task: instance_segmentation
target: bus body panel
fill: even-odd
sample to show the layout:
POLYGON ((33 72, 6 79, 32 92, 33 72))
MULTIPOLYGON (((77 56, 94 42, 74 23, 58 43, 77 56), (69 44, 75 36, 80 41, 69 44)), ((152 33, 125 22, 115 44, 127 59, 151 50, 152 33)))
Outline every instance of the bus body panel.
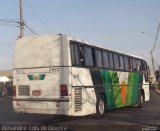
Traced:
POLYGON ((61 53, 63 48, 62 40, 61 36, 55 35, 43 35, 41 36, 29 37, 21 39, 19 39, 16 43, 14 54, 14 68, 27 68, 42 67, 57 66, 61 66, 63 61, 62 60, 62 56, 63 54, 61 53))
MULTIPOLYGON (((107 109, 113 109, 136 104, 138 100, 138 93, 139 89, 142 84, 141 77, 142 79, 142 74, 139 73, 127 72, 114 71, 103 69, 99 69, 101 70, 97 70, 96 79, 103 79, 98 81, 102 81, 101 86, 103 86, 106 100, 107 104, 107 109), (102 75, 97 75, 98 73, 102 75), (98 76, 100 77, 97 77, 98 76)), ((95 80, 93 77, 95 76, 91 75, 93 76, 92 78, 93 82, 95 80)), ((95 84, 94 86, 96 86, 95 84)))
MULTIPOLYGON (((64 77, 67 79, 66 80, 70 81, 71 80, 69 72, 71 72, 71 69, 67 67, 58 67, 60 71, 47 73, 44 75, 46 75, 45 79, 43 81, 39 80, 28 80, 27 73, 26 74, 22 74, 16 75, 18 81, 16 85, 16 97, 13 98, 13 106, 16 112, 34 113, 41 114, 51 114, 72 115, 71 104, 72 104, 71 97, 71 89, 70 84, 69 82, 66 84, 68 89, 68 92, 69 96, 60 96, 60 85, 63 84, 64 84, 63 81, 60 81, 58 76, 62 76, 61 74, 68 74, 62 77, 64 77), (29 94, 26 94, 26 86, 29 91, 29 94), (39 91, 42 93, 33 93, 37 91, 39 91), (19 88, 23 88, 23 90, 21 89, 19 88)), ((29 74, 31 74, 31 71, 29 71, 29 74)), ((43 74, 45 71, 44 69, 43 74)), ((28 69, 23 70, 26 71, 26 70, 28 69)))
POLYGON ((13 101, 14 108, 15 112, 28 113, 43 114, 57 114, 62 115, 66 114, 67 115, 72 115, 70 114, 69 103, 67 102, 59 102, 59 103, 52 101, 54 102, 47 102, 49 101, 44 102, 40 101, 39 102, 35 101, 13 101))
POLYGON ((69 45, 63 42, 68 42, 67 37, 59 35, 44 35, 40 36, 25 38, 18 40, 15 47, 14 59, 13 84, 16 88, 16 96, 13 96, 13 106, 16 112, 36 113, 53 114, 62 114, 71 115, 71 100, 70 102, 71 96, 71 68, 68 67, 69 58, 70 56, 69 49, 69 45), (66 85, 69 96, 61 96, 60 89, 60 85, 66 85), (63 52, 66 53, 67 54, 63 54, 63 52))
MULTIPOLYGON (((50 68, 45 68, 39 69, 39 73, 38 71, 37 73, 35 69, 22 69, 20 70, 26 73, 13 73, 17 75, 16 76, 14 80, 14 85, 16 85, 19 90, 17 90, 17 98, 59 98, 60 96, 59 87, 60 89, 60 76, 63 71, 64 70, 60 67, 58 67, 58 71, 54 72, 49 72, 50 68), (34 96, 34 91, 38 90, 41 91, 41 94, 39 95, 35 93, 35 95, 34 96), (29 91, 27 95, 25 92, 29 91), (22 91, 24 91, 24 94, 23 93, 22 91)), ((57 67, 56 68, 57 70, 57 67)))
POLYGON ((72 67, 72 95, 73 115, 78 116, 87 115, 91 114, 96 113, 96 98, 95 91, 91 76, 90 71, 89 69, 81 68, 72 67))
POLYGON ((145 78, 143 74, 143 83, 142 87, 144 91, 144 101, 149 101, 150 99, 150 94, 149 87, 149 83, 145 81, 145 78))

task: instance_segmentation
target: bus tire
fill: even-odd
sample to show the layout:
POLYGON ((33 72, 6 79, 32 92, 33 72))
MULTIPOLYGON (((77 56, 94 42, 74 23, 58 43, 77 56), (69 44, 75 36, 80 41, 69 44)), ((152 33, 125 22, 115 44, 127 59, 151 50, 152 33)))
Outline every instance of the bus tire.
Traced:
POLYGON ((98 118, 98 119, 103 117, 105 113, 105 107, 106 103, 105 105, 105 100, 103 95, 100 95, 97 100, 96 107, 96 118, 98 118))

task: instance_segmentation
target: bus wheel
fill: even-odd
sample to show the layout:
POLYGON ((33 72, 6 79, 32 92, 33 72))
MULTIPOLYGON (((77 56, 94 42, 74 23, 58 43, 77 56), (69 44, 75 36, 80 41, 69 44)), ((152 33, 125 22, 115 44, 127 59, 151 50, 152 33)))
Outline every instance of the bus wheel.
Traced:
POLYGON ((97 98, 96 111, 96 117, 98 118, 102 118, 104 116, 105 112, 105 100, 103 96, 104 95, 100 95, 98 99, 97 98))

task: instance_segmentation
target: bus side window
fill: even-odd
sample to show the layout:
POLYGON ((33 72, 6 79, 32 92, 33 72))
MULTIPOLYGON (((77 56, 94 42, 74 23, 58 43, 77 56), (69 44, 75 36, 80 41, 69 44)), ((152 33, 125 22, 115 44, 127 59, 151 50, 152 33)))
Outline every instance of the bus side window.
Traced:
POLYGON ((142 70, 145 77, 145 81, 148 82, 149 81, 148 76, 148 70, 147 63, 146 62, 142 60, 142 70))
POLYGON ((79 54, 78 45, 71 41, 71 53, 72 65, 79 65, 80 64, 79 61, 79 54))
POLYGON ((95 65, 98 67, 102 67, 102 54, 100 50, 96 50, 94 51, 95 61, 95 65))
POLYGON ((142 65, 141 60, 137 60, 137 71, 142 72, 142 65))
POLYGON ((137 71, 137 63, 135 58, 132 58, 133 71, 137 71))
POLYGON ((129 71, 129 64, 128 57, 126 56, 124 56, 124 60, 125 70, 128 71, 129 71))
POLYGON ((104 51, 102 51, 103 64, 104 69, 105 68, 109 68, 109 61, 108 52, 104 51))
POLYGON ((80 62, 83 67, 85 65, 84 56, 84 49, 82 45, 80 45, 79 50, 80 58, 80 62))
POLYGON ((122 55, 120 55, 119 59, 120 57, 120 69, 123 70, 124 70, 124 59, 122 55))
POLYGON ((132 58, 130 57, 128 57, 129 63, 129 71, 132 71, 133 68, 132 63, 132 58))
POLYGON ((110 68, 113 69, 114 68, 113 59, 113 54, 111 53, 109 53, 109 60, 110 68))
POLYGON ((92 50, 90 47, 84 47, 84 51, 85 61, 85 65, 88 66, 93 66, 93 56, 92 53, 93 55, 92 50))
POLYGON ((142 59, 142 70, 144 73, 145 69, 145 63, 142 59))
POLYGON ((120 69, 120 66, 119 57, 117 53, 114 53, 113 55, 114 65, 115 69, 120 69))

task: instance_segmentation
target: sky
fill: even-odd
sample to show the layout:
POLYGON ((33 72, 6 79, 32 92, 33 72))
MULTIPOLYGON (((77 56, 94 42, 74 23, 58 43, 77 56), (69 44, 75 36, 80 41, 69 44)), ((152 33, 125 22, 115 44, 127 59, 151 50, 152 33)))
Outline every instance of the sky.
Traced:
MULTIPOLYGON (((143 57, 147 60, 149 64, 151 63, 150 52, 153 47, 155 39, 158 23, 160 23, 160 0, 23 0, 23 14, 24 20, 27 26, 31 27, 32 30, 38 34, 49 34, 54 33, 59 34, 67 34, 72 36, 95 44, 104 46, 111 49, 143 57)), ((5 25, 0 21, 0 70, 13 69, 13 64, 14 44, 19 35, 19 29, 16 23, 5 23, 5 25), (8 24, 13 26, 5 26, 8 24)), ((0 0, 0 20, 6 19, 14 21, 19 21, 19 0, 0 0)), ((159 36, 157 43, 154 53, 156 68, 160 63, 160 38, 159 36)), ((32 35, 29 31, 25 31, 25 36, 32 35)))

